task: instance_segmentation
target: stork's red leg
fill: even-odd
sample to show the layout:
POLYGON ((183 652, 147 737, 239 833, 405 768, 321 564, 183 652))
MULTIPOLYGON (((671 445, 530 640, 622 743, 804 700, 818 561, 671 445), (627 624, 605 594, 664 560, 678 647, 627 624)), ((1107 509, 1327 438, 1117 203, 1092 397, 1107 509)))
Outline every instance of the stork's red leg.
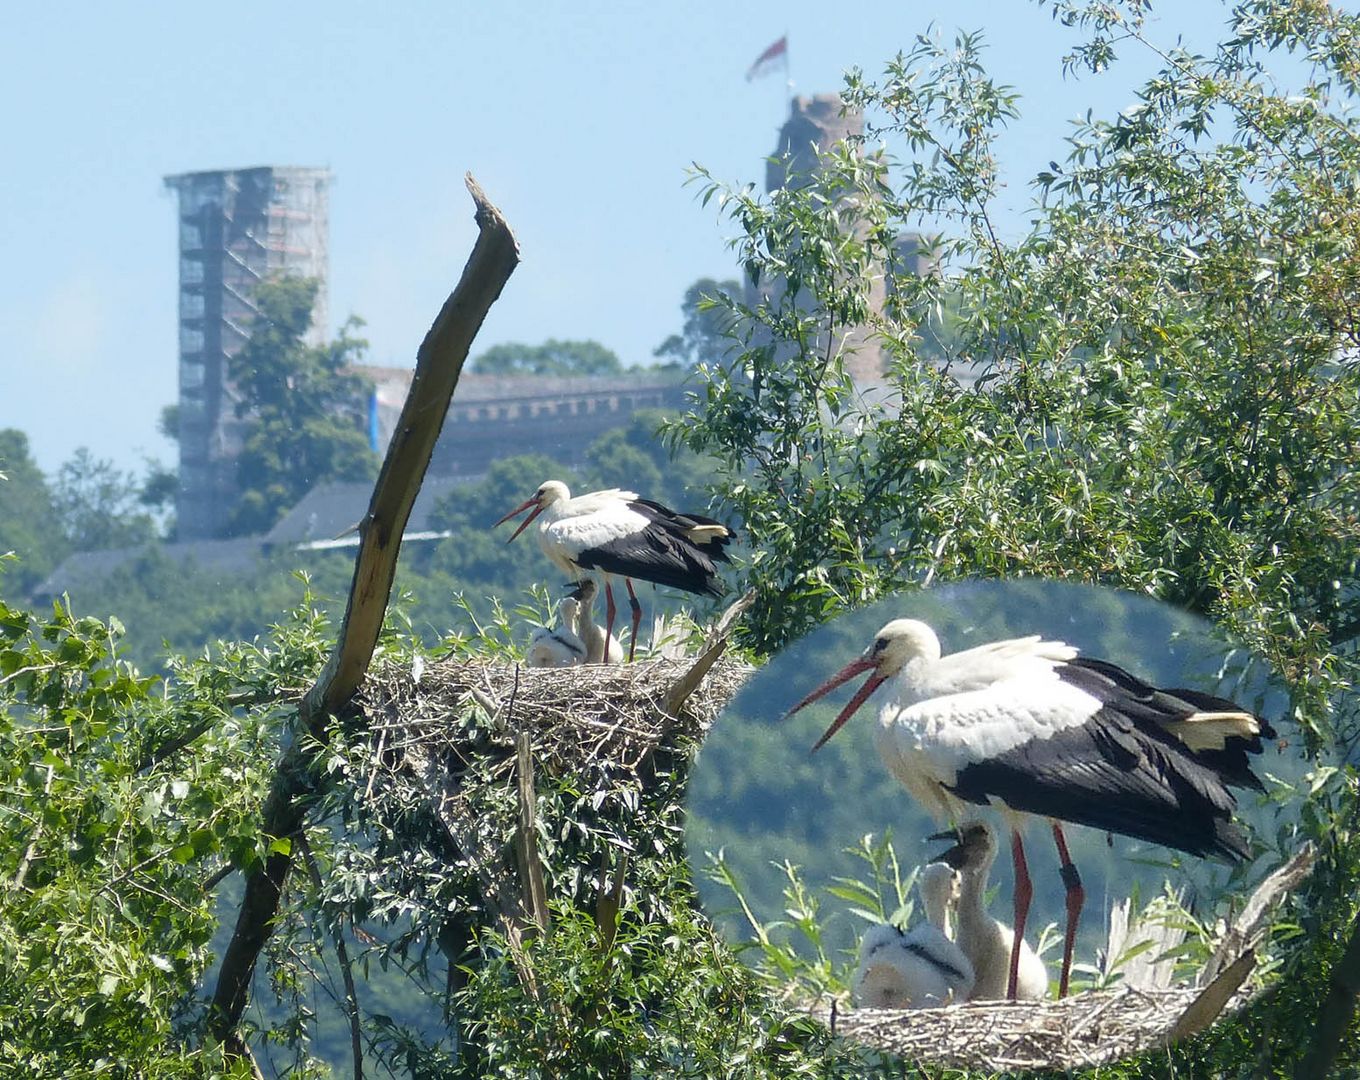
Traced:
POLYGON ((615 602, 612 593, 612 584, 610 578, 606 574, 605 579, 606 607, 606 621, 604 651, 604 662, 608 664, 609 660, 608 652, 611 634, 616 612, 615 602))
POLYGON ((642 611, 640 603, 635 594, 631 578, 625 577, 625 583, 629 595, 632 612, 632 626, 628 662, 633 661, 642 611))
POLYGON ((1052 830, 1060 858, 1060 871, 1066 890, 1067 924, 1058 997, 1062 998, 1067 995, 1079 915, 1084 904, 1085 894, 1078 871, 1071 859, 1060 824, 1054 820, 1052 830))
POLYGON ((1028 870, 1021 837, 1019 831, 1012 831, 1012 849, 1014 868, 1014 936, 1010 960, 1007 992, 1009 1000, 1016 1000, 1017 996, 1019 960, 1026 919, 1032 896, 1032 885, 1028 870))

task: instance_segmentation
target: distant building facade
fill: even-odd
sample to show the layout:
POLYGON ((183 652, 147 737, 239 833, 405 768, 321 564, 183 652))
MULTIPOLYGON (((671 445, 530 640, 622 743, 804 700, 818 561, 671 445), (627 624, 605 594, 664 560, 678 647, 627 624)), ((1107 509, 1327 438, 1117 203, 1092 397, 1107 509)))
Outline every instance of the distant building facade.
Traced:
MULTIPOLYGON (((462 374, 432 457, 430 475, 448 477, 480 477, 494 460, 511 455, 541 453, 571 467, 585 463, 585 452, 594 441, 609 430, 627 425, 639 409, 682 409, 686 403, 685 373, 662 370, 603 376, 566 376, 462 374)), ((394 429, 413 374, 412 370, 362 366, 357 369, 375 383, 378 408, 379 451, 385 450, 394 429)))
POLYGON ((320 343, 327 325, 329 170, 319 168, 265 166, 250 168, 193 172, 165 177, 165 186, 177 193, 179 268, 178 402, 179 486, 175 512, 182 539, 219 537, 237 497, 236 462, 243 441, 226 363, 249 339, 249 326, 256 313, 252 294, 257 283, 270 275, 289 274, 317 279, 319 286, 311 334, 320 343))

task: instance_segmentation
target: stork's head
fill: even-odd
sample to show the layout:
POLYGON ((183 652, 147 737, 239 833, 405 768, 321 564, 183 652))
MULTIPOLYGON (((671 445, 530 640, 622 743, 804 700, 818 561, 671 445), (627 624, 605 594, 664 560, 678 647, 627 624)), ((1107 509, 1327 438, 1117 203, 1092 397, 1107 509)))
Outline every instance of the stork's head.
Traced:
POLYGON ((585 577, 574 585, 567 595, 582 607, 590 607, 593 603, 598 590, 598 585, 593 577, 585 577))
POLYGON ((961 873, 989 868, 997 853, 997 841, 993 830, 986 822, 974 821, 953 829, 934 834, 927 839, 934 841, 953 840, 955 845, 938 856, 938 861, 961 873))
POLYGON ((814 746, 814 752, 831 738, 883 682, 897 674, 910 662, 917 659, 938 660, 941 654, 940 643, 933 630, 926 623, 910 619, 896 619, 881 628, 865 652, 811 692, 786 713, 786 718, 864 671, 872 673, 814 746))
POLYGON ((513 541, 544 509, 553 504, 570 498, 570 492, 566 485, 559 481, 552 480, 542 483, 533 496, 525 502, 508 513, 494 523, 493 528, 527 510, 533 511, 520 523, 507 542, 513 541))
POLYGON ((942 911, 949 905, 957 901, 959 893, 959 883, 956 868, 942 859, 930 863, 921 869, 918 878, 918 888, 927 911, 933 908, 942 911))

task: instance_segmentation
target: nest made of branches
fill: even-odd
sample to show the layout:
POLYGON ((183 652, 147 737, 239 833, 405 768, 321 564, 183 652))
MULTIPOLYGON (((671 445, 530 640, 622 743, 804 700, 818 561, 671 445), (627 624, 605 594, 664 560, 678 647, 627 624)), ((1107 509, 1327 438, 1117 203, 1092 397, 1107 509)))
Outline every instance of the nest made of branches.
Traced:
MULTIPOLYGON (((911 1011, 860 1009, 836 1017, 834 1032, 913 1062, 996 1073, 1016 1069, 1074 1069, 1131 1056, 1193 1033, 1199 1027, 1181 1022, 1204 992, 1198 986, 1149 989, 1124 986, 1088 991, 1060 1000, 1021 1002, 980 1002, 911 1011)), ((1234 1011, 1248 1001, 1252 993, 1241 987, 1230 996, 1226 1008, 1234 1011)), ((829 1025, 832 1017, 824 1010, 813 1014, 829 1025)))
POLYGON ((391 768, 399 769, 415 755, 452 756, 451 766, 475 754, 495 760, 506 770, 513 768, 517 737, 522 731, 528 735, 536 768, 584 774, 635 772, 660 748, 701 739, 722 707, 730 700, 751 669, 741 662, 719 657, 694 678, 695 658, 625 664, 530 669, 502 661, 480 660, 438 662, 418 670, 391 665, 370 674, 358 703, 391 768), (484 722, 468 723, 469 714, 475 711, 484 722))
POLYGON ((683 763, 751 670, 746 664, 722 658, 723 638, 718 636, 697 657, 533 670, 503 661, 473 659, 403 667, 392 665, 371 673, 357 705, 373 751, 364 799, 372 813, 390 821, 416 801, 438 822, 432 835, 440 858, 473 874, 483 913, 511 927, 546 920, 545 876, 534 838, 537 796, 547 779, 568 776, 575 789, 590 793, 594 810, 627 822, 629 809, 683 763))
POLYGON ((1132 985, 1083 992, 1062 1000, 977 1002, 932 1009, 908 1010, 859 1009, 836 1017, 829 1006, 808 1009, 839 1034, 917 1062, 992 1072, 1041 1068, 1073 1069, 1121 1058, 1190 1037, 1208 1028, 1225 1013, 1242 1008, 1260 988, 1249 983, 1257 964, 1257 950, 1274 909, 1310 872, 1316 855, 1312 845, 1306 845, 1259 883, 1233 921, 1225 927, 1210 958, 1189 984, 1176 986, 1132 985))

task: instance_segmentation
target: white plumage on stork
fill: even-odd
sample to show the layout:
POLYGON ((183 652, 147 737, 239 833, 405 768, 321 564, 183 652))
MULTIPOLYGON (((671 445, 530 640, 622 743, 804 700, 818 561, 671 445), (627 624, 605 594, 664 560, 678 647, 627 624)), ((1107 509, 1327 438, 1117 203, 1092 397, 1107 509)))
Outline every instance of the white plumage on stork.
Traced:
POLYGON ((875 745, 892 775, 938 818, 959 821, 971 805, 999 803, 1011 826, 1015 879, 1014 943, 1009 965, 1008 996, 1016 996, 1020 944, 1032 891, 1019 829, 1023 813, 1050 818, 1067 891, 1067 929, 1059 996, 1067 992, 1077 920, 1085 896, 1059 822, 1072 822, 1157 843, 1199 856, 1216 855, 1236 862, 1250 857, 1250 845, 1231 817, 1237 803, 1229 787, 1262 788, 1247 761, 1274 732, 1266 722, 1230 701, 1189 689, 1158 689, 1105 661, 1080 657, 1075 647, 1035 636, 992 643, 944 656, 936 633, 923 622, 903 618, 884 625, 868 649, 789 710, 790 715, 859 674, 871 674, 813 748, 828 741, 882 683, 892 679, 891 695, 880 711, 875 745))
POLYGON ((566 485, 559 481, 547 481, 524 503, 496 521, 495 526, 531 509, 508 540, 512 541, 539 516, 538 544, 548 559, 577 581, 597 570, 603 572, 606 592, 606 636, 611 633, 616 612, 609 575, 624 575, 632 609, 632 635, 629 658, 633 656, 642 611, 631 582, 635 578, 701 595, 722 596, 724 589, 717 577, 716 564, 727 560, 726 548, 735 534, 719 521, 697 514, 679 513, 627 490, 609 489, 572 497, 566 485))
POLYGON ((974 971, 969 959, 947 934, 947 909, 958 882, 954 872, 949 866, 936 862, 924 867, 917 882, 927 919, 907 932, 887 923, 871 926, 861 938, 859 966, 851 982, 854 1002, 865 1007, 904 1009, 936 1007, 968 999, 974 983, 974 971))

